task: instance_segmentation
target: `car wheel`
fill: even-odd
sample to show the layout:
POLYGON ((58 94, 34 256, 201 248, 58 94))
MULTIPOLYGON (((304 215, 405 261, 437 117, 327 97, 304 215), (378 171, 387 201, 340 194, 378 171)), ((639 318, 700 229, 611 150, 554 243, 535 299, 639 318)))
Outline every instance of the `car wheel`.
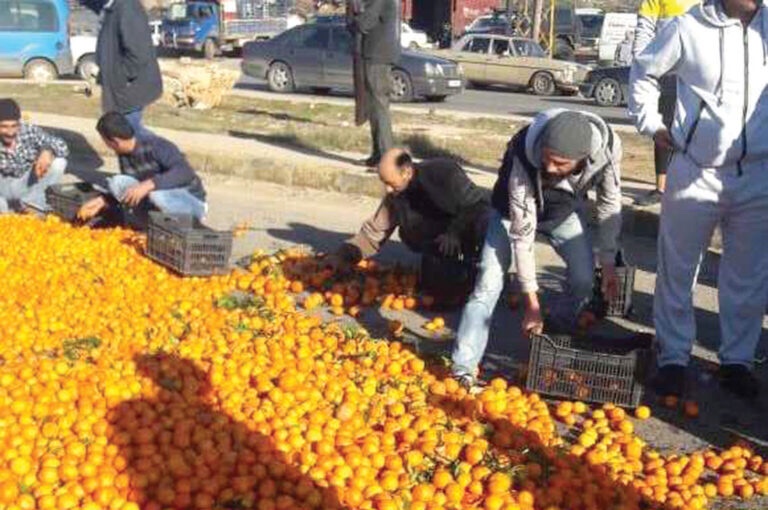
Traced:
POLYGON ((392 84, 390 97, 393 102, 408 102, 412 101, 414 97, 412 81, 409 75, 405 71, 398 69, 394 69, 391 73, 391 80, 392 84))
POLYGON ((203 46, 203 54, 205 59, 211 60, 216 57, 218 52, 218 48, 216 42, 212 39, 206 39, 203 46))
POLYGON ((619 106, 622 98, 621 87, 617 80, 610 78, 602 78, 596 85, 593 93, 596 103, 601 106, 608 107, 612 107, 619 106))
POLYGON ((325 87, 313 87, 310 89, 313 94, 325 96, 330 94, 331 90, 331 88, 325 87))
POLYGON ((50 61, 39 59, 30 61, 26 64, 23 71, 23 75, 25 79, 37 82, 49 82, 58 79, 58 72, 55 66, 50 61))
POLYGON ((77 73, 83 80, 87 81, 94 80, 98 74, 99 69, 95 59, 95 55, 86 55, 81 57, 78 63, 77 68, 77 73))
POLYGON ((427 103, 428 102, 435 103, 439 103, 443 102, 447 99, 447 95, 432 95, 430 96, 426 96, 427 103))
POLYGON ((274 62, 269 68, 267 77, 269 89, 274 92, 285 93, 294 91, 295 87, 291 69, 285 62, 274 62))
POLYGON ((538 72, 531 78, 531 88, 536 95, 545 96, 550 96, 554 94, 556 89, 554 78, 549 72, 538 72))
POLYGON ((412 41, 409 45, 409 48, 412 50, 418 50, 420 46, 419 45, 416 41, 412 41))
POLYGON ((490 87, 489 86, 483 83, 473 81, 469 81, 467 85, 473 89, 480 90, 486 90, 490 87))

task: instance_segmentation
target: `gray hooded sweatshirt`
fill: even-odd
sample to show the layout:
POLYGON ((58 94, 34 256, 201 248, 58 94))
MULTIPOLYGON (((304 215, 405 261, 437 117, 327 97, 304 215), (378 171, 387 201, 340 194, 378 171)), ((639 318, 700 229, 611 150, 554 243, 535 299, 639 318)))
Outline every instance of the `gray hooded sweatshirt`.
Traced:
POLYGON ((659 78, 670 72, 676 73, 678 98, 671 133, 677 150, 682 152, 699 167, 710 168, 747 164, 768 159, 768 23, 768 13, 765 5, 761 5, 750 24, 744 27, 739 20, 727 17, 719 0, 709 0, 669 23, 635 60, 631 69, 629 112, 641 133, 651 136, 664 127, 658 108, 659 78))

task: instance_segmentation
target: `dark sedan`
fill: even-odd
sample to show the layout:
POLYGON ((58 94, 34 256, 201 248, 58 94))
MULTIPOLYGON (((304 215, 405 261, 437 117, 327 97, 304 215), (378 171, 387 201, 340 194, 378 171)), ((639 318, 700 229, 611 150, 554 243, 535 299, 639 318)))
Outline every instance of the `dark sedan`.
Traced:
MULTIPOLYGON (((242 71, 249 76, 267 80, 270 90, 277 92, 291 92, 299 88, 308 88, 318 92, 327 92, 331 90, 352 91, 353 87, 352 58, 351 54, 352 38, 344 23, 324 22, 302 25, 289 30, 269 40, 249 43, 245 45, 243 52, 242 71)), ((393 88, 392 99, 401 102, 410 101, 416 98, 423 97, 430 101, 443 101, 447 96, 459 93, 463 90, 464 82, 460 66, 450 61, 410 50, 404 50, 400 60, 392 69, 393 88)))
POLYGON ((582 95, 587 98, 593 98, 599 106, 614 107, 627 104, 629 81, 630 66, 619 66, 594 69, 588 73, 585 81, 581 84, 580 89, 582 95))

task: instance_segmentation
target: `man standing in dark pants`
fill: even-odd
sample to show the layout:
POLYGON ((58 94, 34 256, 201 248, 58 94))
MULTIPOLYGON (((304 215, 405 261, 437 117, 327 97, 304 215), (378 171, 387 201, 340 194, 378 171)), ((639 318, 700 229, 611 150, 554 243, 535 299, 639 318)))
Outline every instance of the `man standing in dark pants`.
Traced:
MULTIPOLYGON (((102 104, 104 112, 118 112, 124 115, 137 133, 143 132, 142 117, 144 108, 152 103, 162 95, 163 88, 162 79, 151 35, 147 14, 139 0, 109 0, 103 7, 101 14, 102 19, 97 46, 97 62, 100 70, 99 82, 102 87, 102 104)), ((99 1, 92 9, 97 10, 99 1)))
POLYGON ((393 137, 389 109, 389 95, 391 91, 391 67, 400 59, 400 29, 399 2, 395 0, 364 0, 362 11, 354 15, 350 21, 351 28, 362 35, 363 43, 362 51, 364 64, 365 86, 372 139, 372 154, 365 162, 366 166, 373 168, 377 167, 383 154, 393 147, 393 137))

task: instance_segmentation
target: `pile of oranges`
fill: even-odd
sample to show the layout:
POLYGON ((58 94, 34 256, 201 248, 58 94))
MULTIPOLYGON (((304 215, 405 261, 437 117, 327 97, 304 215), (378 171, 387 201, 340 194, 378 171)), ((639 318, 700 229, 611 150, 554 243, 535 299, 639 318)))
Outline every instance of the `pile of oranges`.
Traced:
MULTIPOLYGON (((471 394, 398 342, 376 341, 352 326, 322 320, 307 309, 326 305, 347 310, 373 295, 373 284, 351 287, 323 290, 305 297, 306 279, 294 277, 299 258, 258 256, 248 268, 210 279, 176 277, 142 257, 143 239, 124 230, 94 231, 25 216, 0 216, 0 272, 3 276, 0 314, 0 509, 288 509, 332 509, 427 510, 477 508, 492 510, 703 508, 716 496, 747 498, 766 493, 767 464, 745 447, 683 455, 662 456, 634 434, 634 420, 614 406, 592 409, 580 402, 552 405, 497 378, 478 394, 471 394)), ((394 295, 416 295, 404 287, 386 291, 394 295)), ((318 275, 317 290, 328 275, 318 275)))

